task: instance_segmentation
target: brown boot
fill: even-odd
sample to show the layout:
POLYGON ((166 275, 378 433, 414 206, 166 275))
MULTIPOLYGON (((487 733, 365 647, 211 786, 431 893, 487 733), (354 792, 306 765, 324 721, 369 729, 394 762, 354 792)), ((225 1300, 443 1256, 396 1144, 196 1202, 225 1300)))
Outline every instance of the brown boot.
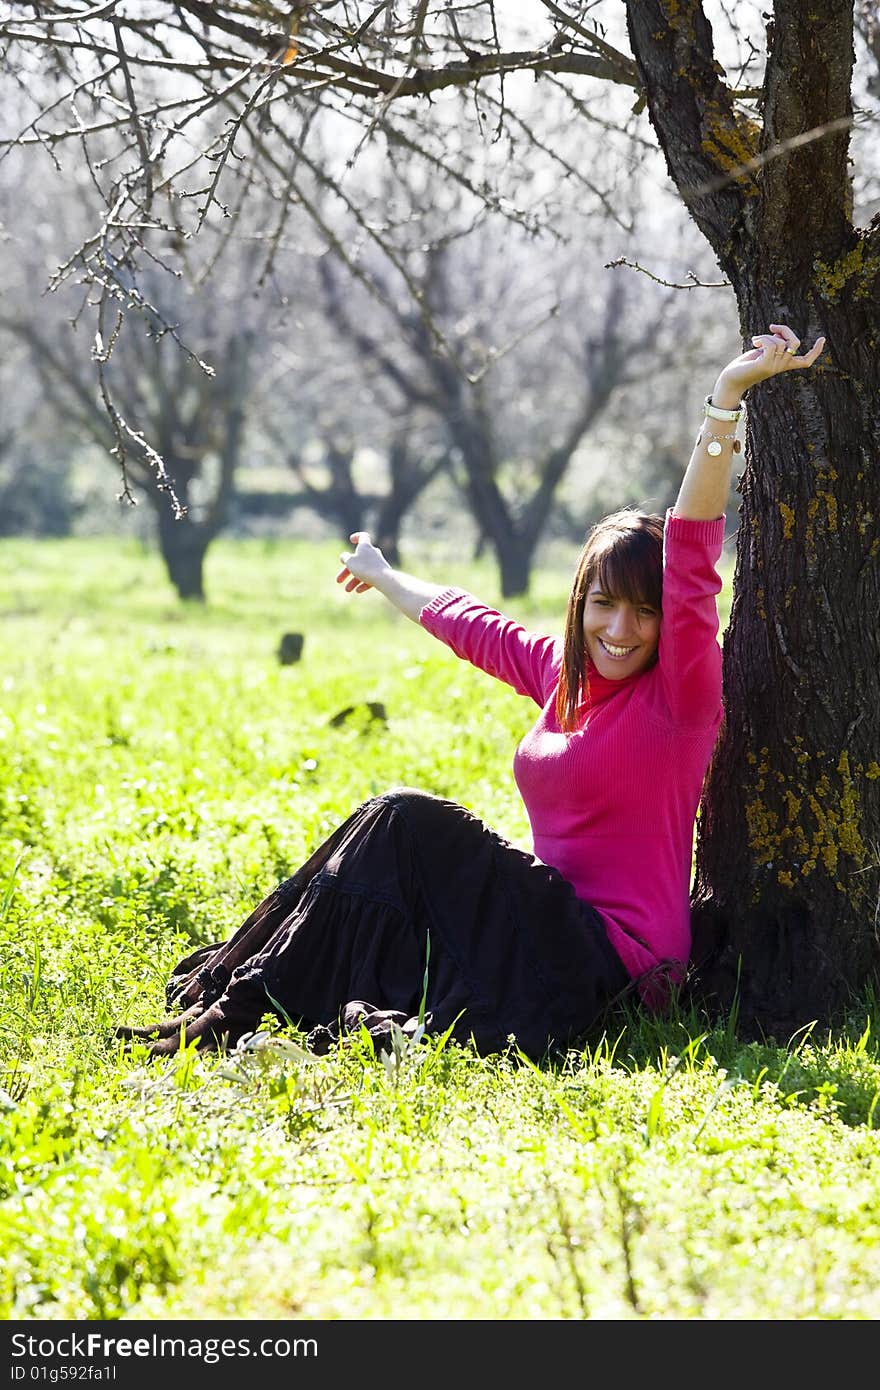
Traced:
POLYGON ((174 1036, 179 1037, 181 1029, 198 1018, 205 1010, 205 1005, 200 1000, 178 1016, 163 1019, 155 1024, 143 1026, 119 1025, 114 1030, 114 1037, 127 1040, 152 1040, 174 1036))
MULTIPOLYGON (((202 1052, 223 1052, 231 1050, 245 1035, 253 1031, 260 1019, 238 1015, 237 1011, 228 1007, 224 1009, 224 1001, 220 1000, 201 1012, 184 1027, 182 1023, 176 1034, 162 1036, 150 1046, 150 1057, 173 1056, 181 1047, 197 1042, 202 1052)), ((184 1020, 190 1015, 182 1015, 180 1019, 184 1020)))

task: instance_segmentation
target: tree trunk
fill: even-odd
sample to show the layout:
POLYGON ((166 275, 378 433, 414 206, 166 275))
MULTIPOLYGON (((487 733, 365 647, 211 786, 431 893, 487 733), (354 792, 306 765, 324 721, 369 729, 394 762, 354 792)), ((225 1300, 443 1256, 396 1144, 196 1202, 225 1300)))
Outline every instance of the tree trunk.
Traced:
POLYGON ((827 350, 809 373, 789 373, 756 387, 748 419, 731 617, 723 644, 725 720, 706 783, 699 821, 693 901, 695 992, 713 1011, 734 1009, 746 1036, 788 1039, 799 1027, 835 1025, 880 982, 878 895, 880 884, 880 365, 880 221, 860 233, 849 221, 851 193, 847 163, 852 59, 852 6, 837 0, 816 0, 808 9, 794 0, 777 0, 769 30, 761 130, 740 118, 712 54, 712 33, 697 1, 628 0, 630 36, 671 175, 736 291, 744 344, 773 321, 790 323, 808 348, 821 332, 827 350))
POLYGON ((399 543, 403 516, 402 510, 393 503, 393 498, 387 497, 382 499, 376 516, 374 542, 392 566, 399 567, 401 563, 399 543))
POLYGON ((389 486, 387 494, 380 499, 375 519, 376 543, 392 565, 400 566, 399 540, 403 521, 420 495, 449 463, 445 451, 425 461, 412 448, 407 430, 403 430, 392 440, 388 457, 389 486))
MULTIPOLYGON (((448 417, 450 433, 462 459, 464 476, 463 488, 479 532, 477 557, 484 543, 491 545, 498 564, 501 592, 504 599, 528 593, 532 565, 537 537, 526 534, 511 511, 497 481, 498 466, 488 413, 479 400, 475 408, 469 410, 460 405, 450 410, 448 417)), ((454 389, 461 395, 460 382, 454 381, 454 389)))
POLYGON ((182 600, 205 602, 204 561, 210 544, 225 525, 234 489, 243 433, 253 335, 248 329, 232 333, 225 344, 220 371, 216 378, 195 375, 196 391, 189 418, 181 421, 173 391, 168 391, 158 427, 168 470, 174 479, 177 498, 186 512, 178 517, 164 493, 153 488, 149 494, 156 508, 160 548, 171 582, 182 600), (212 444, 217 454, 219 470, 213 495, 201 510, 197 521, 189 508, 190 486, 203 469, 206 455, 212 444), (175 456, 173 450, 178 432, 187 446, 187 457, 175 456))
POLYGON ((181 600, 205 601, 204 578, 204 559, 214 532, 193 521, 188 513, 178 520, 162 494, 157 499, 158 534, 161 553, 171 582, 181 600))
POLYGON ((509 532, 506 536, 494 538, 494 545, 499 567, 501 594, 504 599, 528 594, 535 547, 525 542, 521 536, 509 532))
MULTIPOLYGON (((698 840, 693 920, 702 993, 728 1008, 735 999, 745 1028, 787 1036, 808 1022, 838 1019, 880 972, 877 928, 880 834, 880 529, 878 369, 858 345, 880 340, 880 313, 857 301, 828 310, 831 364, 809 381, 794 374, 765 384, 749 421, 731 619, 723 647, 725 722, 707 782, 698 840)), ((743 315, 747 326, 778 320, 779 304, 763 302, 743 315)), ((791 323, 811 322, 811 305, 789 297, 791 323)))

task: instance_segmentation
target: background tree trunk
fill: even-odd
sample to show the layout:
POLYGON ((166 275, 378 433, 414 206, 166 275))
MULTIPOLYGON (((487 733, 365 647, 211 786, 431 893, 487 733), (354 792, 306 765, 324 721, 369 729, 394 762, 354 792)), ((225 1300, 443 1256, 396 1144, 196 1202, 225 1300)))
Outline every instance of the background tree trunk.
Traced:
MULTIPOLYGON (((204 561, 212 535, 206 527, 192 520, 190 512, 178 519, 160 496, 157 508, 157 531, 160 550, 168 576, 181 600, 205 601, 204 577, 204 561)), ((186 505, 185 496, 179 494, 182 505, 186 505)))
POLYGON ((157 432, 183 514, 177 515, 166 494, 152 486, 146 492, 156 511, 159 546, 171 581, 181 599, 205 601, 204 562, 209 545, 226 525, 241 453, 253 336, 246 328, 230 334, 224 346, 222 362, 215 379, 195 377, 200 388, 187 420, 180 419, 173 390, 166 393, 157 432), (218 472, 209 498, 195 517, 190 508, 190 490, 193 480, 201 473, 208 450, 215 452, 218 472), (179 432, 188 449, 186 458, 174 455, 175 438, 179 432))

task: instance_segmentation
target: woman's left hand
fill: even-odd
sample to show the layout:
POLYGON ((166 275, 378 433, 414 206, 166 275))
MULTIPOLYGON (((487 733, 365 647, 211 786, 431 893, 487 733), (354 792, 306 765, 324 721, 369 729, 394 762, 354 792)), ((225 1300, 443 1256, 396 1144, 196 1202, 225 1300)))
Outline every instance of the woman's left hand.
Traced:
POLYGON ((733 390, 741 397, 749 388, 762 381, 787 371, 802 370, 811 367, 823 350, 826 340, 820 336, 809 351, 799 356, 800 340, 788 325, 770 323, 768 333, 754 336, 752 340, 754 348, 737 357, 724 368, 718 379, 718 384, 733 390))
POLYGON ((370 535, 366 531, 351 533, 349 540, 355 548, 352 552, 343 552, 340 556, 341 569, 336 573, 336 583, 344 585, 347 592, 362 593, 376 586, 377 580, 390 572, 391 567, 379 548, 372 544, 370 535))

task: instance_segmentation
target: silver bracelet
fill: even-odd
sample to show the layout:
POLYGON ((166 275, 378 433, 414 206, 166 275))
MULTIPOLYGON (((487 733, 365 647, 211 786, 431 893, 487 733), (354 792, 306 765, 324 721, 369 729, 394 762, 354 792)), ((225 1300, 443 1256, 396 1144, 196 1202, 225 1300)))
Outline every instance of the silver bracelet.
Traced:
MULTIPOLYGON (((722 435, 715 435, 706 445, 707 453, 712 457, 717 457, 722 454, 722 441, 732 441, 732 448, 734 455, 741 452, 741 442, 738 435, 734 432, 722 435)), ((701 426, 695 441, 695 445, 699 445, 703 438, 703 427, 701 426)))

